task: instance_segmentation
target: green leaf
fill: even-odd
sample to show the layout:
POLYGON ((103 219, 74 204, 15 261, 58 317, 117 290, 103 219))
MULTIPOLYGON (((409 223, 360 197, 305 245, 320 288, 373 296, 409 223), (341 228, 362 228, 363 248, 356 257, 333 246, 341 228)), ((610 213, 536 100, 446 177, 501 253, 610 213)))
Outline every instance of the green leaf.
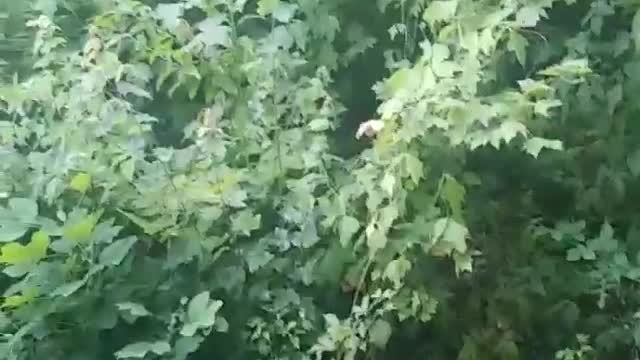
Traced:
POLYGON ((526 64, 526 50, 529 43, 527 39, 521 35, 516 31, 511 31, 510 34, 509 39, 507 43, 507 47, 509 50, 514 52, 519 63, 524 67, 526 64))
POLYGON ((451 218, 440 218, 434 223, 433 232, 433 239, 432 241, 434 245, 431 251, 435 256, 442 256, 451 254, 451 252, 455 250, 459 253, 465 253, 467 249, 466 240, 469 234, 468 229, 457 221, 451 218))
POLYGON ((22 294, 9 296, 5 298, 0 308, 17 308, 30 302, 34 300, 38 294, 37 290, 33 288, 23 290, 22 294))
POLYGON ((358 230, 360 227, 359 221, 355 218, 350 216, 344 216, 340 222, 339 235, 340 233, 340 244, 344 247, 348 246, 353 236, 358 230))
POLYGON ((100 264, 107 266, 115 266, 119 265, 129 252, 132 246, 137 242, 137 238, 135 236, 132 236, 117 240, 105 248, 100 254, 99 258, 100 264))
POLYGON ((47 16, 50 18, 54 18, 53 17, 56 12, 58 8, 58 0, 37 0, 33 5, 34 10, 38 11, 47 16))
POLYGON ((63 229, 63 234, 64 238, 70 241, 75 243, 85 241, 89 239, 94 229, 97 222, 97 216, 92 214, 71 222, 65 225, 63 229))
POLYGON ((122 175, 129 181, 133 181, 133 178, 135 170, 135 160, 132 158, 130 158, 120 163, 119 168, 122 175))
POLYGON ((455 266, 456 276, 463 272, 471 272, 473 269, 473 259, 471 255, 467 253, 463 254, 454 251, 453 256, 455 266))
POLYGON ((251 210, 247 209, 239 212, 231 218, 232 224, 232 232, 246 236, 250 236, 251 232, 260 228, 261 217, 259 214, 255 216, 251 210))
POLYGON ((150 235, 154 235, 166 228, 168 224, 160 222, 149 221, 141 217, 131 213, 118 209, 118 213, 119 212, 124 215, 135 224, 141 228, 146 234, 150 235))
POLYGON ((202 32, 196 37, 203 43, 210 46, 220 45, 223 46, 229 46, 231 42, 231 36, 230 38, 231 31, 230 27, 222 24, 224 18, 219 16, 213 16, 215 17, 210 17, 199 23, 198 22, 197 28, 202 32))
POLYGON ((596 260, 596 255, 594 251, 581 244, 576 247, 568 250, 566 257, 567 261, 571 261, 572 262, 580 260, 596 260))
POLYGON ((411 268, 412 266, 411 262, 404 257, 400 257, 400 258, 392 260, 386 267, 384 273, 384 277, 389 280, 393 282, 396 288, 400 288, 404 279, 404 278, 411 268))
POLYGON ((207 290, 198 294, 192 298, 188 305, 187 316, 188 314, 189 319, 193 320, 197 320, 206 310, 209 304, 210 300, 210 294, 207 290))
POLYGON ((144 358, 149 353, 153 353, 157 355, 162 355, 167 353, 171 351, 171 347, 170 344, 164 341, 157 341, 155 342, 139 342, 130 344, 115 353, 116 358, 120 359, 125 358, 144 358))
POLYGON ((67 297, 71 295, 77 291, 84 286, 91 277, 103 269, 102 265, 95 265, 88 271, 82 279, 61 285, 51 292, 49 296, 54 297, 58 296, 67 297))
POLYGON ((379 348, 385 348, 389 339, 391 335, 392 331, 391 325, 386 321, 381 319, 377 319, 374 323, 369 331, 369 341, 374 345, 379 348))
POLYGON ((388 79, 386 81, 386 85, 389 90, 391 94, 397 93, 400 90, 404 88, 410 78, 411 72, 409 69, 399 69, 388 79))
POLYGON ((174 358, 171 360, 186 360, 188 357, 188 355, 196 351, 199 347, 202 341, 202 337, 194 336, 196 337, 182 337, 177 340, 174 346, 173 350, 175 354, 174 358))
POLYGON ((450 20, 455 15, 457 8, 458 0, 437 0, 435 1, 431 1, 429 5, 425 11, 422 18, 432 26, 437 22, 450 20))
POLYGON ((406 154, 404 157, 404 162, 405 170, 410 176, 412 181, 417 185, 424 176, 424 166, 422 162, 416 157, 410 154, 406 154))
POLYGON ((309 127, 311 131, 318 132, 326 131, 330 127, 330 123, 328 119, 326 118, 318 118, 313 120, 309 123, 309 127))
POLYGON ((123 81, 116 82, 116 88, 119 93, 123 96, 128 96, 126 95, 132 94, 136 96, 145 98, 149 99, 153 99, 152 95, 146 90, 131 83, 123 81))
POLYGON ((40 231, 33 234, 31 240, 26 246, 16 242, 5 245, 0 249, 0 262, 13 265, 33 263, 36 263, 46 256, 50 241, 49 236, 43 232, 40 231))
POLYGON ((569 59, 565 60, 559 64, 552 65, 541 71, 539 73, 548 76, 557 77, 561 77, 569 79, 576 76, 582 76, 591 73, 591 70, 588 65, 588 59, 583 58, 581 59, 569 59))
POLYGON ((543 16, 547 13, 542 8, 533 6, 525 6, 518 11, 516 15, 516 22, 519 26, 524 27, 534 27, 539 21, 541 16, 543 16))
POLYGON ((532 137, 525 142, 524 147, 527 153, 531 154, 533 157, 537 158, 541 150, 545 148, 555 150, 562 150, 563 146, 562 142, 558 140, 550 140, 537 137, 532 137))
POLYGON ((118 310, 125 312, 134 317, 142 317, 151 315, 151 313, 141 304, 130 302, 120 303, 116 304, 118 310))
POLYGON ((273 17, 279 21, 283 23, 289 23, 294 16, 298 6, 297 4, 292 4, 280 2, 276 9, 272 13, 273 17))
POLYGON ((535 103, 534 108, 535 113, 545 117, 549 117, 549 109, 557 107, 562 106, 562 102, 556 99, 542 99, 544 100, 540 100, 535 103))
POLYGON ((462 208, 463 203, 465 197, 466 191, 463 185, 459 183, 456 179, 448 175, 444 176, 444 180, 441 191, 442 198, 446 201, 450 208, 453 216, 456 219, 463 219, 462 208))
POLYGON ((89 174, 85 173, 78 173, 78 174, 74 176, 69 185, 70 188, 81 193, 85 193, 91 184, 91 177, 89 174))
POLYGON ((13 241, 23 236, 29 229, 29 225, 14 221, 6 220, 4 223, 0 224, 0 242, 8 242, 13 241))
POLYGON ((382 188, 389 196, 393 196, 394 189, 396 181, 394 176, 390 173, 386 173, 382 180, 380 184, 382 188))
POLYGON ((274 12, 278 7, 280 3, 280 0, 259 0, 258 3, 257 13, 262 16, 266 16, 274 12))
POLYGON ((179 3, 171 3, 169 4, 159 4, 156 9, 156 13, 162 22, 164 26, 173 31, 178 27, 179 21, 183 14, 184 9, 184 5, 179 3))
POLYGON ((34 200, 25 198, 13 198, 8 201, 9 206, 12 211, 14 216, 23 222, 27 223, 34 222, 38 214, 38 205, 34 200))
POLYGON ((219 309, 223 306, 223 302, 219 300, 210 300, 210 295, 208 291, 204 291, 192 298, 188 305, 187 312, 187 321, 179 333, 183 336, 193 336, 198 329, 203 328, 211 328, 216 322, 216 316, 219 309))
POLYGON ((492 134, 491 142, 494 147, 499 148, 501 141, 505 141, 508 144, 518 135, 525 137, 527 136, 527 129, 522 123, 515 121, 509 120, 501 123, 500 127, 494 130, 492 134))
POLYGON ((274 257, 272 253, 265 250, 261 245, 256 246, 247 253, 245 257, 245 261, 249 269, 249 272, 253 273, 255 272, 270 262, 274 257))
POLYGON ((86 284, 86 280, 82 279, 80 280, 74 281, 60 286, 53 291, 50 296, 54 297, 58 296, 67 297, 71 295, 76 292, 86 284))
POLYGON ((387 243, 387 237, 385 233, 378 229, 376 229, 369 234, 368 233, 367 240, 367 245, 369 249, 373 252, 377 251, 384 248, 387 243))

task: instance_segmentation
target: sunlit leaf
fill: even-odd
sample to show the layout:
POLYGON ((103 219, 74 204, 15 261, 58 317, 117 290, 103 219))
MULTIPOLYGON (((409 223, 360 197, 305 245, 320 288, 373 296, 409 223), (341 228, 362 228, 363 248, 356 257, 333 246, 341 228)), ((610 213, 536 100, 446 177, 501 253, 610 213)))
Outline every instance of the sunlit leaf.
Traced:
POLYGON ((218 311, 222 306, 223 302, 219 300, 211 300, 209 292, 204 291, 192 298, 188 305, 187 312, 188 320, 185 324, 180 332, 181 336, 193 336, 199 328, 211 328, 216 322, 216 315, 218 311))
POLYGON ((258 2, 258 6, 257 13, 262 16, 265 16, 270 14, 275 11, 278 7, 280 3, 280 0, 259 0, 258 2))
POLYGON ((171 351, 171 347, 169 343, 162 341, 158 341, 154 342, 139 342, 130 344, 115 353, 116 358, 121 359, 126 358, 142 358, 146 357, 148 353, 153 353, 157 355, 162 355, 167 353, 171 351))
POLYGON ((450 254, 454 250, 460 253, 465 253, 467 249, 467 245, 466 241, 469 234, 468 228, 451 218, 440 218, 435 222, 433 230, 433 240, 435 244, 431 251, 435 256, 442 256, 450 254))
POLYGON ((435 23, 439 21, 445 21, 451 19, 455 15, 458 4, 458 0, 437 0, 431 2, 425 11, 423 15, 424 20, 428 22, 433 25, 435 23))
POLYGON ((69 184, 70 188, 77 191, 81 193, 85 193, 88 189, 91 184, 91 177, 89 174, 85 173, 79 173, 73 177, 69 184))
POLYGON ((563 148, 562 142, 558 140, 550 140, 537 137, 532 137, 525 142, 524 146, 526 151, 533 156, 537 158, 541 150, 543 149, 562 150, 563 148))
POLYGON ((72 242, 78 242, 85 241, 90 238, 91 235, 97 222, 97 217, 94 215, 88 215, 84 217, 73 221, 72 221, 64 226, 63 233, 64 238, 72 242))
POLYGON ((4 299, 0 308, 17 308, 21 306, 29 303, 33 301, 36 297, 38 293, 36 289, 27 289, 22 294, 9 296, 4 299))
POLYGON ((15 242, 4 245, 0 249, 0 262, 13 265, 29 263, 36 263, 46 256, 47 251, 50 241, 49 236, 40 231, 33 234, 30 242, 26 245, 15 242))

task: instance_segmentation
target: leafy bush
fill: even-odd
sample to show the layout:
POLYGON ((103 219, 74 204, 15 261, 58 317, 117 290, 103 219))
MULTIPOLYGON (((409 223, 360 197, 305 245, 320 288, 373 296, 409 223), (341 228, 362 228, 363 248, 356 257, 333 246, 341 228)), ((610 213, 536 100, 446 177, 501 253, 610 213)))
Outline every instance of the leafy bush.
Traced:
POLYGON ((0 359, 259 359, 311 359, 416 358, 469 360, 637 358, 640 340, 637 191, 640 166, 639 130, 632 120, 640 108, 633 95, 640 89, 640 12, 635 1, 382 0, 366 5, 347 0, 186 0, 169 2, 126 0, 35 0, 4 3, 0 97, 0 250, 2 302, 0 310, 0 359))

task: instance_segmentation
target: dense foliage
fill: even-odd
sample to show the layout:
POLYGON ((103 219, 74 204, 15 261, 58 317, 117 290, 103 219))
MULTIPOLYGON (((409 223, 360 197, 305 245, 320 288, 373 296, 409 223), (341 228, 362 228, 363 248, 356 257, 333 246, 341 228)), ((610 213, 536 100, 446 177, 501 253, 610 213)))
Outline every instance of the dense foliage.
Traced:
POLYGON ((382 0, 366 2, 347 0, 17 0, 0 2, 0 295, 0 360, 53 359, 388 359, 478 360, 555 359, 640 359, 640 126, 632 121, 640 112, 640 2, 634 0, 382 0))

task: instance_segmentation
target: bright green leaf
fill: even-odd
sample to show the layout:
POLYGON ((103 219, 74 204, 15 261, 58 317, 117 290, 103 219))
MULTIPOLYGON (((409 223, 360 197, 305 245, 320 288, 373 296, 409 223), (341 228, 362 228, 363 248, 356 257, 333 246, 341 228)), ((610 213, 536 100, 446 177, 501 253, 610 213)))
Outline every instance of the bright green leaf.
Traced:
POLYGON ((69 185, 70 188, 77 191, 81 193, 85 193, 91 184, 91 177, 89 174, 85 173, 78 173, 78 174, 74 176, 69 185))
POLYGON ((16 242, 5 245, 0 249, 0 262, 13 265, 31 263, 36 263, 46 256, 46 254, 50 241, 49 236, 40 231, 33 234, 30 243, 23 245, 16 242))
POLYGON ((79 242, 87 240, 91 235, 97 222, 97 217, 94 215, 88 215, 80 219, 64 225, 63 234, 64 238, 72 242, 79 242))

